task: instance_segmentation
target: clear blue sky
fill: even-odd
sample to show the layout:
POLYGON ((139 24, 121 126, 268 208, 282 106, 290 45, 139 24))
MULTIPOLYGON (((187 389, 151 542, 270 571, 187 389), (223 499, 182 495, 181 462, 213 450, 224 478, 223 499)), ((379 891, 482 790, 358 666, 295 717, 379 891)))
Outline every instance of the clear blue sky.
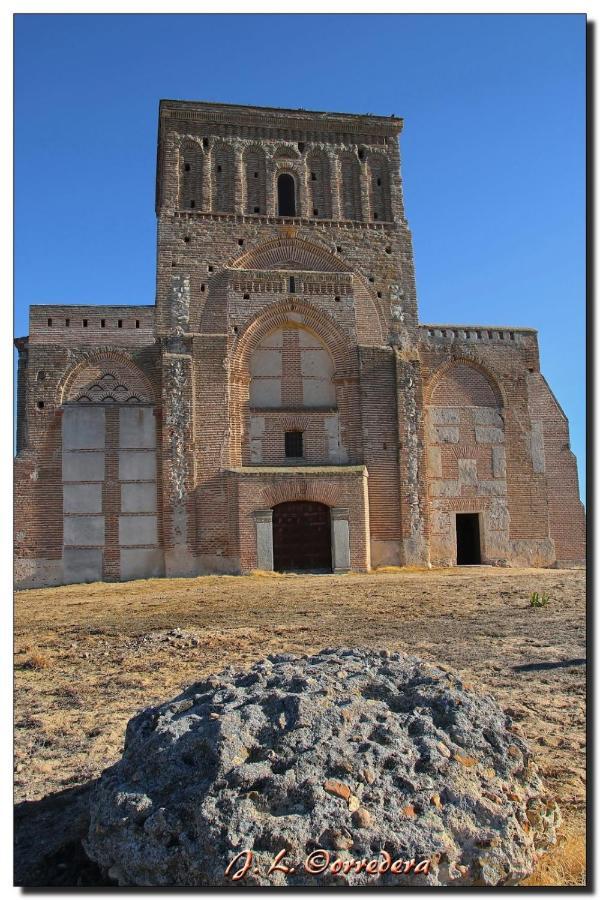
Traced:
POLYGON ((401 144, 407 214, 413 234, 421 321, 529 326, 539 328, 542 368, 570 420, 572 442, 584 487, 585 407, 585 53, 585 18, 581 15, 396 15, 245 15, 18 15, 15 20, 15 223, 15 332, 27 334, 27 309, 31 303, 151 304, 154 300, 155 252, 154 189, 158 100, 163 97, 403 116, 406 122, 401 144))

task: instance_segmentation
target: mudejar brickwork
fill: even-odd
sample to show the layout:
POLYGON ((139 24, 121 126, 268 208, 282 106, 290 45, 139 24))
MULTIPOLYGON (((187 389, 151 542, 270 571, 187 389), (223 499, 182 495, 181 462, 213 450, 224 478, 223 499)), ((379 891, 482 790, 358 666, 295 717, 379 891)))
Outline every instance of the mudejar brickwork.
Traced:
POLYGON ((584 519, 566 418, 540 371, 535 330, 485 325, 419 324, 411 241, 403 204, 399 149, 402 119, 164 100, 160 105, 156 207, 158 221, 157 286, 155 306, 32 306, 29 335, 15 341, 19 351, 16 481, 16 573, 19 586, 209 573, 249 573, 252 569, 362 571, 381 565, 572 565, 584 562, 584 519))

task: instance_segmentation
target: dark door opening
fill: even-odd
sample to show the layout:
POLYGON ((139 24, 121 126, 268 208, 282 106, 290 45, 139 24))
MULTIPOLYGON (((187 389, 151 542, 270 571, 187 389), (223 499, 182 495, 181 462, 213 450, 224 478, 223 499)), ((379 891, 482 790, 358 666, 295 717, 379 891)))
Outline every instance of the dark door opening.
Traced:
POLYGON ((295 184, 294 179, 290 174, 284 173, 278 177, 277 185, 278 191, 278 216, 296 216, 295 189, 295 184))
POLYGON ((274 570, 279 571, 309 571, 332 572, 330 511, 328 506, 318 503, 303 501, 280 503, 273 510, 273 536, 274 570))
POLYGON ((478 513, 462 513, 456 515, 457 564, 458 565, 477 565, 481 564, 481 553, 480 540, 479 517, 478 513))

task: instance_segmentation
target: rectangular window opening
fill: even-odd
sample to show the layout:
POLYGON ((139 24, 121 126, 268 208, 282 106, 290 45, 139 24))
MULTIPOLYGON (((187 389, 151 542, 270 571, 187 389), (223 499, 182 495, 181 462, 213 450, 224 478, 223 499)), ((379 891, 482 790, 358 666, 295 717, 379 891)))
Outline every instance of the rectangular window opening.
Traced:
POLYGON ((303 458, 303 432, 299 431, 290 431, 285 433, 285 458, 303 458))

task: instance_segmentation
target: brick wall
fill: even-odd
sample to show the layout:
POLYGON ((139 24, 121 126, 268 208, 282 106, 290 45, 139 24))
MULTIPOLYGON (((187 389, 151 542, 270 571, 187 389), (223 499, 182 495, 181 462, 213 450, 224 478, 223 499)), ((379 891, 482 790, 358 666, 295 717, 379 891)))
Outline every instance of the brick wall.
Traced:
POLYGON ((482 516, 484 560, 498 564, 576 564, 584 558, 584 516, 578 497, 575 461, 568 446, 568 423, 540 373, 536 331, 502 326, 418 324, 411 234, 404 215, 398 138, 401 119, 164 100, 160 108, 157 184, 157 281, 155 306, 33 306, 28 337, 19 339, 17 458, 15 470, 17 578, 20 584, 61 583, 72 570, 93 572, 101 552, 101 574, 108 579, 160 571, 170 575, 248 571, 256 565, 256 516, 279 503, 305 499, 348 511, 351 567, 363 571, 370 565, 456 563, 455 513, 472 510, 482 516), (65 489, 63 420, 74 405, 103 411, 103 433, 103 478, 82 480, 65 489), (152 410, 153 448, 123 448, 120 416, 131 404, 152 410), (76 515, 102 515, 104 540, 96 547, 63 547, 65 520, 76 515), (294 178, 295 216, 279 216, 277 179, 283 172, 294 178), (127 516, 155 516, 151 543, 131 545, 127 516), (303 432, 303 460, 285 457, 285 432, 303 432), (69 512, 68 504, 96 503, 101 496, 101 513, 69 512), (149 477, 147 453, 155 454, 156 474, 149 477), (123 451, 131 455, 126 472, 120 468, 123 451))

